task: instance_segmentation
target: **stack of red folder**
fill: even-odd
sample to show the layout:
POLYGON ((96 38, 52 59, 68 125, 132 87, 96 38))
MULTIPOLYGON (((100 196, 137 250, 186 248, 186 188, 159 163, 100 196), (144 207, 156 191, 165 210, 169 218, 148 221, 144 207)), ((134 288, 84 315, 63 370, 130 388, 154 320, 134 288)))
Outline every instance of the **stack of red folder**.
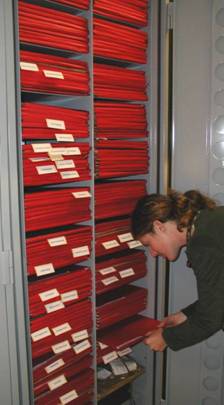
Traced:
POLYGON ((124 0, 113 0, 113 2, 110 0, 94 0, 94 13, 104 16, 116 19, 117 20, 134 24, 141 27, 147 25, 148 17, 148 0, 133 0, 124 2, 124 0))
POLYGON ((75 188, 56 188, 49 191, 34 192, 25 194, 25 227, 27 232, 31 231, 72 224, 79 222, 90 220, 90 207, 89 209, 90 193, 88 187, 77 187, 75 188))
POLYGON ((99 98, 114 99, 122 100, 139 101, 146 101, 147 97, 146 86, 147 88, 146 80, 146 76, 144 71, 128 69, 126 68, 96 63, 94 65, 94 88, 95 96, 99 98))
POLYGON ((35 405, 48 405, 65 404, 69 403, 75 405, 88 405, 92 404, 93 393, 94 375, 94 371, 90 368, 88 368, 80 373, 68 382, 66 378, 62 375, 58 380, 56 380, 50 392, 37 397, 35 400, 35 405))
POLYGON ((104 222, 98 223, 95 228, 96 232, 96 256, 100 256, 124 250, 125 249, 129 249, 137 247, 142 246, 141 243, 133 240, 133 237, 130 231, 130 219, 118 219, 120 220, 115 220, 104 222))
POLYGON ((126 255, 113 255, 113 258, 107 258, 107 260, 100 261, 96 265, 96 290, 97 294, 101 294, 105 292, 119 287, 134 281, 145 276, 147 272, 146 263, 146 258, 144 252, 140 251, 136 251, 134 252, 126 253, 126 255))
POLYGON ((66 272, 55 277, 51 277, 38 281, 29 282, 28 292, 29 290, 29 313, 32 318, 41 315, 46 314, 49 308, 60 307, 62 302, 64 306, 68 306, 86 298, 91 295, 91 272, 89 268, 83 268, 73 266, 66 272))
POLYGON ((52 233, 31 237, 26 239, 27 269, 28 275, 44 275, 47 274, 38 270, 45 267, 43 266, 50 263, 53 270, 61 268, 87 259, 90 254, 92 234, 91 227, 87 226, 78 226, 71 229, 52 233))
POLYGON ((58 3, 75 7, 79 7, 78 8, 87 10, 89 7, 89 0, 53 0, 54 3, 58 3))
POLYGON ((22 91, 45 93, 49 94, 76 95, 89 95, 89 79, 88 66, 86 62, 74 60, 62 57, 22 50, 20 54, 21 83, 22 91))
POLYGON ((88 180, 90 179, 90 174, 89 163, 88 161, 90 148, 88 143, 73 143, 43 143, 23 145, 23 161, 24 183, 25 186, 31 186, 51 184, 57 184, 69 182, 74 182, 88 180))
POLYGON ((92 328, 92 315, 91 302, 87 299, 66 307, 61 299, 50 304, 49 304, 47 309, 48 313, 40 317, 34 319, 30 322, 32 346, 32 356, 33 360, 51 354, 57 354, 70 349, 72 345, 78 341, 80 334, 84 336, 83 331, 87 337, 83 337, 82 340, 85 339, 86 345, 83 346, 82 351, 88 346, 89 348, 91 344, 88 339, 92 328))
POLYGON ((148 136, 147 128, 147 124, 145 106, 140 104, 117 103, 113 102, 101 102, 97 101, 94 106, 95 114, 95 126, 96 138, 120 139, 125 138, 143 138, 148 136))
POLYGON ((147 46, 147 33, 135 28, 131 27, 121 24, 103 20, 98 18, 94 18, 94 55, 96 56, 113 58, 121 60, 143 64, 147 63, 147 56, 146 52, 147 46))
POLYGON ((25 43, 43 46, 72 51, 73 52, 84 53, 88 53, 88 29, 87 20, 83 17, 60 11, 27 3, 20 0, 19 3, 19 30, 20 42, 25 43))
POLYGON ((78 138, 89 137, 88 122, 89 113, 86 111, 76 110, 60 107, 56 107, 48 105, 35 103, 22 103, 22 134, 23 140, 32 139, 50 139, 65 142, 74 142, 78 138))
POLYGON ((148 146, 147 142, 143 141, 141 142, 133 141, 98 140, 96 144, 95 160, 96 176, 98 178, 107 178, 119 176, 126 176, 133 175, 144 174, 148 172, 148 158, 149 160, 148 151, 148 146))
POLYGON ((130 285, 125 285, 122 289, 111 291, 97 298, 97 314, 96 321, 98 329, 102 329, 114 324, 122 320, 130 317, 142 311, 146 308, 147 302, 147 289, 142 288, 130 285))
POLYGON ((143 180, 131 180, 127 181, 113 182, 108 182, 100 184, 96 184, 95 189, 95 209, 96 219, 103 219, 112 217, 116 216, 129 215, 131 214, 135 206, 138 199, 146 194, 146 182, 143 180))

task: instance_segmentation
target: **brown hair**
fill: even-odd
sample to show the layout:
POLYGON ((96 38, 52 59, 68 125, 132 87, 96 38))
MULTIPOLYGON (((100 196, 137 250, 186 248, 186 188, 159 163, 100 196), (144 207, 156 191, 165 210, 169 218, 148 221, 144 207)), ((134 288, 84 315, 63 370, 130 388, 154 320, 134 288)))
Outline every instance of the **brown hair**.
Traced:
POLYGON ((146 195, 139 200, 132 215, 132 232, 135 238, 142 236, 147 233, 153 232, 153 224, 156 219, 163 223, 171 220, 176 221, 178 230, 181 230, 186 227, 188 228, 191 226, 193 219, 199 210, 206 209, 212 209, 216 207, 216 203, 210 198, 196 190, 191 190, 181 193, 174 190, 170 190, 167 195, 157 194, 146 195))

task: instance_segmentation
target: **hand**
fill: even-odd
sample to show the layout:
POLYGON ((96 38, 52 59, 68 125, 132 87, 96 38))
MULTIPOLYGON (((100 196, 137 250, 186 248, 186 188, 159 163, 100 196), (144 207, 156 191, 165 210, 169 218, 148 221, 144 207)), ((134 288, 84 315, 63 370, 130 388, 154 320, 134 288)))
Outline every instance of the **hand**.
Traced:
POLYGON ((162 328, 171 327, 178 325, 186 321, 187 320, 187 316, 182 312, 179 312, 172 314, 162 320, 158 326, 158 328, 162 328))
POLYGON ((163 328, 158 328, 150 332, 148 332, 147 336, 144 340, 144 343, 148 345, 152 350, 162 352, 167 346, 167 345, 162 335, 163 328))

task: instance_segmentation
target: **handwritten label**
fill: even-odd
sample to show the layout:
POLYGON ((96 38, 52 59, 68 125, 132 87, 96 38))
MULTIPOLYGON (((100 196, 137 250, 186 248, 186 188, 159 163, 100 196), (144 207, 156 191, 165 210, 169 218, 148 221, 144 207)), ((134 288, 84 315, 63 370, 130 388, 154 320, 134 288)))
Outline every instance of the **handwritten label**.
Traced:
POLYGON ((65 384, 66 382, 67 384, 67 380, 63 374, 54 379, 48 382, 49 389, 52 391, 61 386, 65 384))
POLYGON ((115 276, 113 276, 102 280, 102 283, 107 286, 108 285, 109 285, 115 282, 119 281, 119 279, 115 276))
POLYGON ((131 241, 129 240, 133 240, 133 237, 131 233, 124 233, 126 234, 121 234, 117 236, 119 240, 121 243, 131 241))
POLYGON ((46 264, 35 266, 34 267, 35 271, 37 276, 40 276, 52 273, 56 272, 55 271, 55 270, 52 263, 48 263, 46 264))
POLYGON ((59 246, 64 245, 68 244, 67 243, 66 237, 62 236, 59 237, 47 239, 48 242, 51 247, 59 246))
POLYGON ((55 137, 57 141, 66 142, 74 142, 74 136, 71 134, 55 133, 55 137))
POLYGON ((98 271, 103 275, 106 275, 117 271, 116 270, 114 267, 107 267, 109 268, 105 268, 98 271))
POLYGON ((64 169, 71 168, 75 168, 75 164, 73 160, 63 159, 65 160, 57 161, 55 162, 57 169, 64 169))
POLYGON ((105 242, 102 243, 103 247, 107 250, 112 249, 112 248, 120 246, 120 245, 116 240, 113 240, 105 242))
POLYGON ((65 124, 65 122, 61 120, 50 119, 46 119, 46 123, 48 128, 58 129, 62 129, 64 130, 66 129, 65 124))
POLYGON ((72 193, 74 197, 78 199, 81 198, 87 198, 91 197, 91 195, 89 191, 82 191, 78 192, 74 192, 72 193))
POLYGON ((55 166, 53 165, 47 165, 43 166, 37 166, 36 169, 39 175, 47 174, 56 173, 57 173, 57 170, 55 166))
POLYGON ((67 322, 65 323, 60 325, 56 327, 52 328, 52 330, 55 336, 58 336, 67 332, 71 330, 72 329, 69 323, 67 322))
POLYGON ((39 69, 37 65, 38 64, 26 62, 20 62, 20 66, 21 70, 34 71, 39 71, 39 69))
POLYGON ((52 363, 46 367, 45 368, 46 373, 48 374, 56 370, 64 365, 65 363, 63 359, 58 359, 58 360, 52 363))
POLYGON ((64 405, 76 399, 77 397, 78 399, 78 395, 76 391, 76 389, 75 391, 74 389, 60 397, 59 398, 61 404, 64 405))
POLYGON ((83 341, 80 343, 74 346, 73 349, 74 350, 76 354, 78 354, 91 347, 91 345, 89 341, 90 340, 87 340, 83 341))
POLYGON ((110 353, 106 355, 105 355, 102 357, 104 364, 107 364, 114 360, 118 358, 117 352, 115 351, 114 351, 110 353))
POLYGON ((80 298, 79 297, 77 290, 71 290, 71 291, 61 294, 61 298, 63 302, 67 302, 73 300, 80 298))
POLYGON ((59 296, 59 293, 57 289, 53 289, 40 293, 39 292, 39 296, 42 302, 44 302, 48 300, 56 297, 59 296))
POLYGON ((46 77, 51 78, 64 79, 64 76, 62 72, 56 71, 47 70, 43 70, 43 72, 45 76, 46 77))
POLYGON ((72 254, 74 258, 79 257, 85 256, 90 254, 89 248, 86 244, 86 246, 82 246, 77 248, 73 248, 72 250, 72 254))
POLYGON ((51 335, 51 333, 50 329, 47 327, 44 328, 39 330, 31 334, 32 340, 35 342, 47 337, 51 335))
POLYGON ((128 245, 130 249, 132 249, 138 247, 143 246, 141 242, 134 240, 129 242, 128 241, 128 245))
POLYGON ((52 346, 52 349, 55 354, 56 354, 66 351, 71 348, 71 346, 68 340, 61 342, 52 346))
POLYGON ((126 269, 119 272, 121 278, 125 278, 131 276, 133 276, 135 273, 133 269, 134 268, 128 268, 130 269, 126 269))
POLYGON ((35 143, 37 144, 32 144, 33 151, 36 153, 48 152, 52 149, 52 145, 49 143, 35 143))
POLYGON ((78 172, 79 171, 73 170, 75 171, 68 171, 60 172, 61 178, 64 179, 68 179, 79 178, 80 176, 78 172))
POLYGON ((45 306, 47 313, 50 313, 61 309, 64 308, 64 305, 62 301, 57 301, 50 303, 45 305, 45 306))
POLYGON ((83 330, 72 334, 72 338, 74 342, 77 342, 81 340, 86 339, 89 337, 88 332, 88 330, 83 330))

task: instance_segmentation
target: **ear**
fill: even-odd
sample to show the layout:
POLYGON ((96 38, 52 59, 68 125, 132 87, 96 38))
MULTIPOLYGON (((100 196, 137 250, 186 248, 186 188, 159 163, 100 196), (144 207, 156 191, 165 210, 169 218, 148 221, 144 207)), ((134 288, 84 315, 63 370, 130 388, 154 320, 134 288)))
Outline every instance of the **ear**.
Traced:
POLYGON ((165 231, 165 227, 164 223, 158 220, 155 220, 153 223, 153 229, 156 234, 157 232, 157 234, 165 231))

